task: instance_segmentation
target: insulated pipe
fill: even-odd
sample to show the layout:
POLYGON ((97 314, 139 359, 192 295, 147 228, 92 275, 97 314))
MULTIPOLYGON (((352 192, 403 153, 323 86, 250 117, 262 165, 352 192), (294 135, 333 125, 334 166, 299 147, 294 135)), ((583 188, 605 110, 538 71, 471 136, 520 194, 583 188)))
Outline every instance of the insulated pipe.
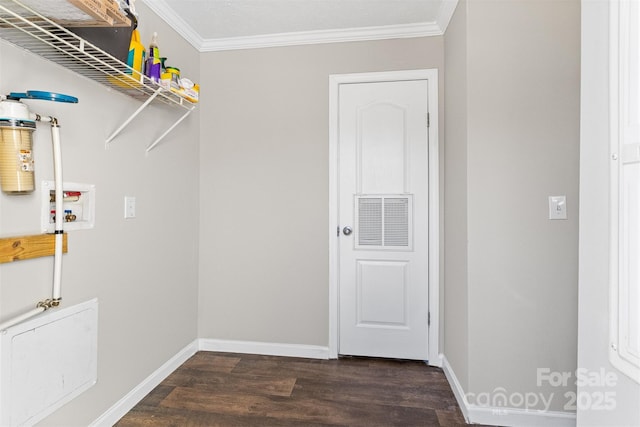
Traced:
POLYGON ((53 149, 54 177, 55 203, 55 233, 54 266, 54 273, 52 289, 52 299, 44 301, 38 304, 44 304, 47 308, 56 307, 60 304, 61 298, 62 254, 63 256, 63 225, 64 213, 63 195, 62 159, 59 126, 57 118, 49 116, 41 116, 34 113, 33 117, 36 121, 49 122, 51 125, 52 145, 53 149))
POLYGON ((20 323, 23 321, 28 319, 46 310, 48 308, 38 305, 37 307, 27 312, 6 321, 0 324, 0 333, 10 327, 20 323))
POLYGON ((59 305, 61 298, 61 284, 62 266, 63 244, 63 218, 64 220, 62 165, 61 146, 60 142, 59 125, 56 118, 50 117, 53 149, 54 171, 55 205, 56 214, 55 217, 55 240, 54 263, 54 272, 52 296, 54 306, 59 305))
POLYGON ((47 122, 51 122, 51 127, 53 150, 54 174, 55 202, 55 238, 54 261, 54 273, 52 291, 52 298, 39 302, 34 309, 1 323, 0 324, 0 332, 5 330, 53 307, 59 306, 61 301, 61 286, 63 243, 63 217, 62 213, 64 209, 63 197, 62 161, 59 128, 58 120, 54 117, 43 117, 33 113, 31 118, 37 121, 47 122))

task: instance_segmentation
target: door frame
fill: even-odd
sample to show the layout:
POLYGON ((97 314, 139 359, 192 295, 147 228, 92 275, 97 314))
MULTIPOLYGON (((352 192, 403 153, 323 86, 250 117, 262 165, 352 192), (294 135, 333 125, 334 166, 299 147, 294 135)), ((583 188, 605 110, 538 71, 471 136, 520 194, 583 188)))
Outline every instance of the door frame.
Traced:
POLYGON ((339 345, 339 248, 337 232, 339 225, 338 221, 339 195, 339 146, 339 89, 341 84, 426 80, 428 84, 428 104, 429 120, 428 135, 429 195, 428 229, 429 305, 430 321, 428 343, 428 363, 433 366, 442 366, 439 344, 440 318, 440 254, 439 247, 440 235, 439 162, 439 137, 438 126, 439 120, 438 73, 438 69, 421 69, 415 70, 343 74, 329 75, 329 82, 329 358, 338 358, 339 345))

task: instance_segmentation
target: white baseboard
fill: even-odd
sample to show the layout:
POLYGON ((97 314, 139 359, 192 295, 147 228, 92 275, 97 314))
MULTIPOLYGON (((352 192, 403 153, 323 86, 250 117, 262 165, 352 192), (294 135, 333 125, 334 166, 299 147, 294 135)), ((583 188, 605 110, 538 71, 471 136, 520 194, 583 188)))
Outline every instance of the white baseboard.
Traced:
POLYGON ((451 367, 446 357, 441 354, 440 358, 442 362, 442 368, 447 379, 451 387, 457 402, 465 419, 468 423, 470 422, 469 415, 469 404, 463 389, 451 367))
POLYGON ((576 415, 568 412, 552 411, 531 411, 515 408, 497 408, 479 407, 474 405, 470 410, 470 422, 477 424, 504 426, 533 427, 576 427, 576 415))
POLYGON ((465 393, 446 357, 442 356, 443 364, 443 370, 449 382, 458 403, 465 418, 468 423, 474 423, 501 426, 529 426, 552 427, 572 427, 576 425, 576 414, 570 412, 548 411, 534 411, 517 408, 481 406, 469 403, 465 393))
POLYGON ((150 375, 132 390, 98 418, 90 424, 90 427, 111 427, 138 403, 150 392, 174 371, 198 351, 198 340, 194 340, 177 354, 150 375))
POLYGON ((257 342, 210 339, 199 339, 199 350, 204 351, 212 351, 236 353, 269 355, 276 356, 297 357, 319 359, 329 359, 329 351, 328 347, 320 346, 292 344, 257 342))

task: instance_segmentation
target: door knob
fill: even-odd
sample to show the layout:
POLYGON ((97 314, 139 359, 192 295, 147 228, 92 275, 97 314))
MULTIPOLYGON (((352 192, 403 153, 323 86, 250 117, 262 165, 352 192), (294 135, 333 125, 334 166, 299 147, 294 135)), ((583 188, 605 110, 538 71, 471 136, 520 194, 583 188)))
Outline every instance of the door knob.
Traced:
POLYGON ((343 228, 343 233, 345 236, 349 236, 352 232, 353 231, 351 227, 347 226, 343 228))

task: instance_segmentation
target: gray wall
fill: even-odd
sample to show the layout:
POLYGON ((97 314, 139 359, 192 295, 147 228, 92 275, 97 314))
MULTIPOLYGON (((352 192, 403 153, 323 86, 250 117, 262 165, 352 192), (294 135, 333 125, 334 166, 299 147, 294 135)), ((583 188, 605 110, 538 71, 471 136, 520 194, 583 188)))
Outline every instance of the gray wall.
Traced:
POLYGON ((466 0, 462 0, 457 6, 444 37, 445 51, 445 92, 443 96, 445 104, 444 185, 444 214, 443 218, 444 234, 444 344, 443 350, 463 389, 468 390, 468 335, 469 331, 468 300, 468 275, 467 264, 468 260, 467 229, 467 163, 468 109, 467 80, 467 9, 466 0))
MULTIPOLYGON (((580 3, 576 0, 557 2, 521 1, 476 1, 460 4, 456 14, 466 14, 466 29, 454 26, 446 41, 466 47, 466 53, 446 52, 453 69, 447 68, 447 86, 467 83, 467 96, 446 92, 447 103, 461 122, 448 117, 446 133, 453 133, 452 143, 463 153, 466 136, 466 171, 448 173, 445 194, 453 187, 453 207, 464 207, 464 193, 466 189, 467 261, 467 283, 455 275, 445 276, 445 293, 459 296, 461 300, 447 301, 447 308, 462 312, 468 307, 468 317, 448 318, 461 325, 447 325, 446 350, 458 351, 468 345, 468 393, 490 393, 500 386, 509 393, 533 391, 561 396, 573 386, 554 388, 537 387, 536 368, 548 368, 553 371, 572 372, 576 367, 578 215, 579 101, 580 3), (569 219, 565 221, 548 221, 548 199, 550 195, 567 195, 569 219), (464 334, 467 327, 468 343, 464 343, 464 334), (466 134, 459 130, 458 126, 466 127, 466 134)), ((551 409, 561 411, 567 401, 559 397, 552 402, 551 409)), ((451 236, 453 245, 464 246, 463 236, 451 236)), ((464 358, 452 353, 455 365, 464 365, 464 358)), ((445 163, 456 168, 457 158, 448 158, 445 163)), ((465 218, 461 216, 454 220, 464 224, 465 218)), ((460 367, 464 382, 465 369, 460 367)))
MULTIPOLYGON (((446 104, 446 143, 440 142, 444 159, 444 243, 445 353, 466 392, 488 392, 503 386, 510 392, 536 391, 536 367, 568 372, 576 368, 579 24, 579 2, 477 1, 460 3, 446 37, 287 47, 198 54, 144 7, 143 43, 148 43, 150 31, 159 30, 161 53, 202 85, 202 101, 196 113, 147 157, 143 148, 158 124, 177 114, 154 106, 105 152, 102 139, 139 104, 6 45, 0 45, 0 90, 47 89, 79 95, 81 106, 43 105, 62 119, 66 180, 98 185, 97 228, 70 234, 70 252, 65 257, 64 294, 66 305, 96 296, 101 298, 99 384, 45 421, 44 425, 83 425, 95 418, 196 337, 327 346, 328 342, 328 78, 329 74, 428 68, 448 69, 441 76, 441 112, 446 104), (547 195, 567 194, 569 221, 547 221, 547 195), (122 220, 122 196, 138 197, 138 219, 122 220)), ((50 259, 0 266, 0 317, 9 317, 49 292, 50 259)), ((0 199, 0 230, 4 236, 37 230, 39 207, 34 197, 12 198, 3 195, 0 199)), ((39 180, 51 175, 47 148, 38 158, 39 180)), ((44 127, 37 131, 38 146, 48 147, 48 131, 44 127)), ((557 401, 552 409, 561 410, 565 402, 557 401)))
MULTIPOLYGON (((149 155, 145 155, 145 146, 171 121, 183 113, 152 106, 105 150, 104 138, 131 114, 141 103, 2 42, 0 46, 0 91, 47 90, 75 95, 81 100, 76 106, 39 101, 27 101, 34 111, 57 116, 60 120, 65 181, 96 184, 96 229, 69 232, 69 253, 63 256, 63 307, 95 297, 99 297, 98 384, 43 421, 42 425, 86 426, 194 339, 197 331, 198 189, 199 112, 195 113, 149 155), (137 219, 123 220, 123 199, 125 195, 137 196, 137 219)), ((4 320, 31 307, 51 294, 52 257, 0 265, 0 317, 4 320)), ((39 233, 40 192, 27 196, 0 195, 0 233, 4 236, 39 233)), ((151 30, 159 31, 161 52, 198 81, 198 53, 140 4, 144 20, 143 37, 147 44, 151 30)), ((50 130, 45 123, 35 132, 36 182, 52 178, 50 130)))
POLYGON ((610 363, 608 357, 609 336, 608 325, 609 307, 608 285, 609 279, 609 148, 609 122, 600 118, 608 116, 609 92, 609 2, 584 2, 582 10, 582 111, 580 195, 580 259, 578 347, 578 367, 589 372, 598 372, 602 369, 617 376, 615 387, 609 388, 592 387, 585 385, 578 388, 578 393, 584 396, 602 397, 602 393, 612 393, 616 406, 615 411, 598 410, 596 405, 578 407, 577 420, 579 425, 606 426, 640 426, 640 386, 618 371, 610 363))
POLYGON ((205 338, 328 346, 328 212, 329 152, 328 143, 329 74, 333 74, 426 68, 443 68, 443 42, 441 37, 423 38, 301 46, 208 53, 202 55, 202 74, 208 84, 203 90, 201 134, 201 224, 199 337, 205 338))

